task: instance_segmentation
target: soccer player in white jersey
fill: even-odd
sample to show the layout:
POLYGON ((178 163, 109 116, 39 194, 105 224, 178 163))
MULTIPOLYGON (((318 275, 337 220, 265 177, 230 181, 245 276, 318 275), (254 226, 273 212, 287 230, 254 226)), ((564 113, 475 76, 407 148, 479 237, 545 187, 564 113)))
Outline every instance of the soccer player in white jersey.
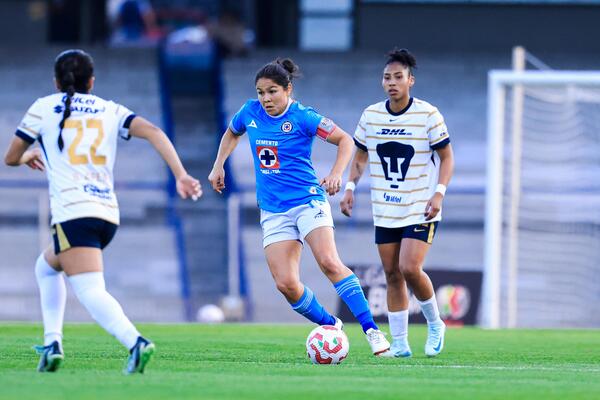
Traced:
POLYGON ((78 299, 99 325, 119 340, 130 352, 125 372, 129 374, 143 371, 155 349, 154 344, 142 336, 126 316, 118 302, 106 291, 103 273, 102 249, 111 241, 119 223, 119 209, 113 187, 113 170, 118 137, 128 139, 132 136, 148 140, 167 163, 175 176, 177 191, 182 198, 198 198, 202 194, 199 182, 187 174, 172 144, 160 129, 123 106, 91 94, 94 82, 92 57, 80 50, 66 50, 55 59, 55 84, 59 92, 36 100, 26 113, 5 155, 6 165, 16 166, 25 164, 35 169, 45 170, 48 178, 51 204, 53 244, 38 257, 35 269, 40 294, 44 328, 44 346, 37 346, 41 356, 37 371, 50 373, 59 367, 64 357, 62 347, 63 320, 66 297, 63 270, 78 299), (28 149, 37 139, 41 148, 28 149))
POLYGON ((388 316, 393 342, 387 356, 410 357, 412 353, 408 341, 408 310, 409 302, 407 286, 412 290, 420 305, 428 324, 428 333, 425 349, 426 356, 437 356, 444 346, 445 325, 440 317, 431 280, 422 268, 427 253, 433 240, 437 225, 441 218, 442 201, 453 170, 453 153, 444 119, 438 109, 425 101, 411 97, 410 90, 415 81, 413 70, 416 66, 416 59, 405 49, 390 51, 383 72, 382 85, 389 99, 367 107, 364 111, 357 126, 354 137, 356 148, 343 198, 340 204, 342 212, 347 216, 351 216, 354 199, 353 192, 368 163, 370 169, 372 206, 375 229, 375 239, 384 269, 387 283, 388 316))

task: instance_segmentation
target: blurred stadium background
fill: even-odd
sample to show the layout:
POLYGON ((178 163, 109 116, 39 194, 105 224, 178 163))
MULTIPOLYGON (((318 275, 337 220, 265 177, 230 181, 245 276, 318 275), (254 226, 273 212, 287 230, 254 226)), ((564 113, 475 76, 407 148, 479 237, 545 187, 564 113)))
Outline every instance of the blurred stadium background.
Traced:
MULTIPOLYGON (((433 273, 443 314, 450 323, 491 325, 484 314, 490 307, 490 275, 498 286, 498 326, 539 327, 600 327, 600 227, 599 174, 589 174, 576 185, 559 184, 545 194, 547 170, 557 173, 551 162, 577 166, 558 173, 565 182, 582 172, 597 171, 600 164, 598 146, 600 90, 589 85, 583 108, 574 99, 567 108, 561 105, 563 94, 526 92, 520 104, 523 135, 523 193, 530 188, 541 197, 527 205, 524 193, 516 226, 525 234, 503 233, 504 243, 518 243, 517 267, 511 275, 503 256, 495 276, 485 271, 485 210, 488 161, 488 72, 495 69, 512 69, 525 60, 528 70, 600 70, 600 1, 546 0, 387 0, 243 0, 239 1, 195 0, 4 0, 0 2, 0 147, 5 149, 24 112, 34 100, 53 91, 52 68, 55 55, 65 48, 80 47, 91 53, 96 63, 96 94, 121 103, 160 126, 170 135, 191 174, 200 178, 206 194, 197 204, 176 200, 172 182, 160 158, 142 141, 121 142, 115 173, 122 214, 122 227, 105 254, 107 286, 134 321, 163 322, 195 321, 198 308, 208 304, 220 305, 229 321, 270 322, 302 322, 275 289, 263 256, 251 156, 243 140, 228 166, 228 192, 222 197, 211 192, 207 179, 220 137, 230 118, 246 99, 254 97, 253 77, 258 67, 278 56, 289 56, 299 63, 304 76, 296 82, 296 98, 320 111, 352 134, 363 108, 384 98, 380 83, 384 54, 395 46, 409 48, 419 63, 413 95, 439 106, 449 127, 456 158, 456 170, 445 201, 444 218, 425 266, 433 273), (569 198, 544 214, 533 209, 548 210, 548 196, 569 198), (513 46, 522 45, 527 51, 513 62, 513 46), (526 165, 527 154, 547 155, 526 165), (527 132, 539 132, 546 140, 528 136, 527 132), (553 234, 546 242, 539 230, 553 234), (580 148, 586 148, 585 158, 577 156, 580 148), (574 129, 572 120, 585 121, 574 129)), ((49 244, 46 177, 25 168, 11 168, 0 166, 0 321, 41 321, 33 266, 40 249, 49 244)), ((343 260, 363 276, 374 314, 385 319, 384 280, 373 238, 367 175, 359 184, 356 216, 347 220, 337 211, 340 195, 330 199, 335 212, 337 244, 343 260)), ((319 270, 307 249, 302 261, 302 278, 333 312, 341 312, 334 290, 319 270)), ((335 155, 335 147, 315 141, 313 159, 320 176, 327 172, 335 155)), ((66 315, 67 321, 90 321, 84 309, 70 295, 66 315)), ((505 130, 509 132, 517 105, 508 86, 505 130)), ((512 200, 514 191, 501 190, 501 209, 512 200)), ((511 164, 512 143, 499 156, 511 164)), ((509 164, 503 181, 513 182, 509 164)))

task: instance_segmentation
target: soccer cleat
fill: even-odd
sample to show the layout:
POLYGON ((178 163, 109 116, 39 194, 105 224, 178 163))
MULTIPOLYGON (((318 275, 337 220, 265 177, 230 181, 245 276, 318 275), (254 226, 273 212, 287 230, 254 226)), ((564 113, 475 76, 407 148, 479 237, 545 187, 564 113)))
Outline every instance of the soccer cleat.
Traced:
POLYGON ((126 374, 143 373, 146 365, 152 356, 155 350, 155 345, 151 342, 140 336, 134 346, 130 351, 130 355, 124 373, 126 374))
POLYGON ((372 352, 376 357, 384 353, 390 349, 390 344, 383 333, 379 330, 373 329, 375 328, 371 328, 367 330, 366 335, 367 340, 371 348, 372 352))
POLYGON ((427 340, 425 346, 425 354, 430 357, 434 357, 441 353, 444 345, 444 338, 445 334, 446 326, 443 321, 440 320, 438 323, 428 324, 428 331, 427 340))
POLYGON ((343 322, 338 318, 334 316, 335 320, 334 326, 340 330, 343 330, 344 326, 343 322))
POLYGON ((394 340, 389 350, 381 354, 382 357, 390 357, 403 358, 407 358, 412 356, 412 352, 410 348, 409 344, 407 340, 394 340))
POLYGON ((58 341, 54 341, 46 346, 35 346, 34 348, 39 355, 40 353, 40 360, 37 369, 38 372, 55 372, 59 368, 61 364, 64 359, 64 355, 61 346, 58 341))

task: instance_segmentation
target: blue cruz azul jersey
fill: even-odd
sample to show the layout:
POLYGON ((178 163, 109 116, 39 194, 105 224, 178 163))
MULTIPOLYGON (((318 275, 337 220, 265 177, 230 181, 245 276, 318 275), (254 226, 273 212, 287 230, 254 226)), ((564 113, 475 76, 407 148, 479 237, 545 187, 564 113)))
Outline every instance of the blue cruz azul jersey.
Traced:
POLYGON ((295 101, 291 103, 283 114, 275 117, 268 115, 258 100, 248 100, 233 117, 229 127, 235 135, 241 135, 247 132, 253 156, 255 169, 258 206, 264 210, 276 213, 284 212, 294 207, 308 203, 313 200, 325 200, 325 192, 319 185, 311 160, 312 144, 323 116, 295 101))

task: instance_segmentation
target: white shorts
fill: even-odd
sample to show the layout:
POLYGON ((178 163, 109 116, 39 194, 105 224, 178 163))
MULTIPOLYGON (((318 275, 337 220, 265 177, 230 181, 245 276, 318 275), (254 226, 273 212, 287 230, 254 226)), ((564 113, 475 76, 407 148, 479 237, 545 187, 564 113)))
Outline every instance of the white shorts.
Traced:
POLYGON ((289 240, 297 240, 304 244, 304 238, 313 230, 319 227, 334 227, 330 206, 327 200, 323 201, 312 200, 310 203, 295 207, 283 213, 273 213, 265 210, 261 210, 261 217, 260 221, 263 232, 263 246, 264 248, 273 243, 289 240))

